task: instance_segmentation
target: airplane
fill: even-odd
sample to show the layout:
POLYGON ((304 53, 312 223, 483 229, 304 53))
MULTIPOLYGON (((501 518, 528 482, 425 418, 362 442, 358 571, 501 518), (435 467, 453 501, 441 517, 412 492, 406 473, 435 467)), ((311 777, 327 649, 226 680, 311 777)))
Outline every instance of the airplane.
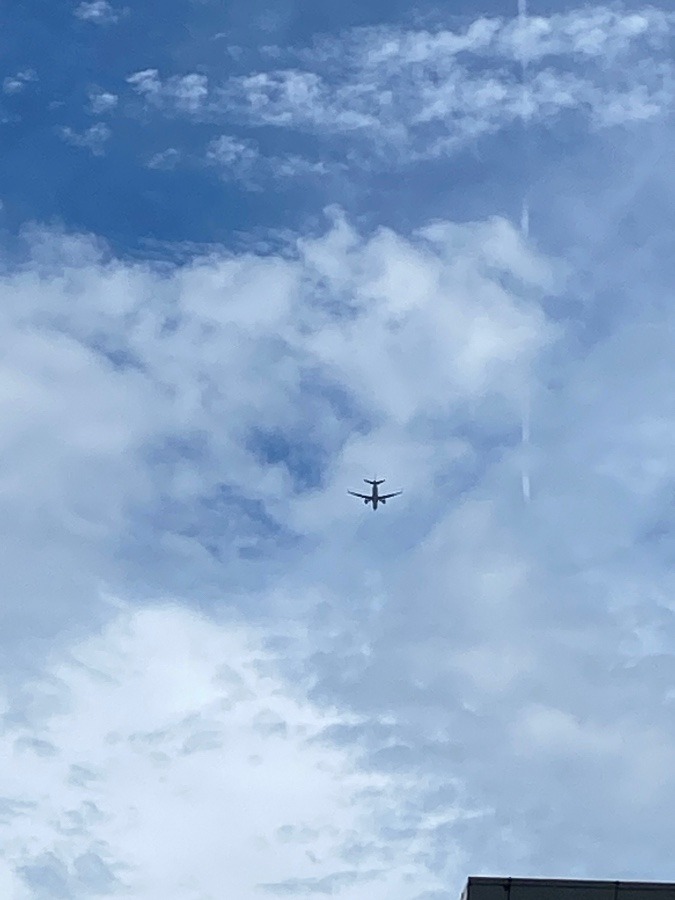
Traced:
POLYGON ((384 483, 385 479, 379 480, 371 480, 365 479, 363 481, 373 486, 371 495, 366 495, 359 493, 348 491, 349 494, 363 499, 365 504, 372 503, 373 510, 376 510, 379 503, 385 504, 387 499, 400 495, 402 491, 389 494, 381 495, 378 492, 378 485, 384 483))

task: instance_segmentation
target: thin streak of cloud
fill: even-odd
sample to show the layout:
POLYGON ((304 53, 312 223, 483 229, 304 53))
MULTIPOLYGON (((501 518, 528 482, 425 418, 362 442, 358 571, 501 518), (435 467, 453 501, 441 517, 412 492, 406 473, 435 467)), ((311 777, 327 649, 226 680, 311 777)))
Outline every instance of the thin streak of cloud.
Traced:
POLYGON ((314 46, 298 52, 278 50, 293 65, 231 77, 221 84, 198 73, 162 79, 154 68, 135 73, 126 80, 147 102, 169 114, 186 114, 212 122, 229 121, 303 132, 355 146, 361 164, 408 163, 451 154, 482 137, 507 129, 525 118, 532 125, 548 123, 572 111, 591 120, 593 127, 628 125, 664 115, 673 106, 675 71, 667 53, 672 16, 652 8, 632 15, 600 6, 547 17, 520 17, 513 20, 479 19, 463 31, 417 31, 387 26, 354 29, 336 37, 319 39, 314 46), (529 67, 525 86, 515 64, 529 67))
POLYGON ((152 169, 168 171, 175 169, 182 157, 181 152, 175 148, 167 148, 166 150, 156 153, 148 160, 147 164, 148 168, 152 169))
POLYGON ((329 173, 330 167, 324 162, 311 160, 295 155, 266 157, 261 153, 257 142, 249 139, 242 140, 229 135, 222 135, 210 142, 206 151, 206 164, 215 168, 223 179, 239 182, 246 190, 261 191, 266 183, 288 181, 300 178, 322 177, 329 173))

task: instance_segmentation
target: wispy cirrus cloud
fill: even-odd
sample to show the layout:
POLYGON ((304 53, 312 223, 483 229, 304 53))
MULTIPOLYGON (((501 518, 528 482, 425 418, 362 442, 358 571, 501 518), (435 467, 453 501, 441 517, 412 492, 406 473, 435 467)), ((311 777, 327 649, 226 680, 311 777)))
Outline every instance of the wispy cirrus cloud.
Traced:
POLYGON ((371 141, 383 156, 398 146, 403 158, 433 157, 463 147, 467 142, 498 131, 524 119, 533 124, 553 119, 566 111, 577 111, 597 125, 619 124, 654 117, 670 108, 673 98, 674 71, 667 57, 671 17, 656 10, 638 16, 597 8, 588 11, 519 20, 478 20, 465 31, 418 32, 389 27, 358 29, 337 39, 326 39, 300 55, 308 68, 280 69, 232 78, 222 93, 248 121, 320 133, 344 134, 371 141), (639 64, 626 70, 625 60, 638 58, 639 64))
POLYGON ((514 18, 504 25, 495 36, 500 53, 528 62, 552 56, 572 56, 579 60, 594 58, 612 62, 623 54, 641 50, 664 52, 669 45, 675 20, 671 12, 654 6, 632 11, 617 7, 599 5, 554 14, 549 17, 535 15, 514 18))
MULTIPOLYGON (((456 897, 468 870, 589 876, 671 878, 675 742, 673 721, 675 408, 672 222, 670 13, 595 6, 548 17, 478 20, 468 27, 355 29, 263 55, 184 63, 187 75, 147 68, 120 95, 121 114, 143 112, 144 160, 192 167, 187 177, 141 172, 124 232, 139 241, 160 231, 157 184, 169 182, 180 198, 165 218, 184 219, 189 244, 164 244, 161 262, 114 252, 99 238, 35 226, 4 246, 0 284, 1 537, 4 758, 0 893, 86 896, 119 889, 170 900, 222 891, 224 863, 244 898, 339 892, 346 899, 456 897), (293 225, 288 202, 276 233, 265 227, 278 211, 268 196, 244 197, 211 179, 200 197, 205 158, 222 179, 272 180, 284 146, 299 159, 337 159, 353 165, 363 200, 358 217, 329 209, 329 223, 293 225), (376 515, 345 493, 375 474, 405 492, 376 515), (460 147, 472 147, 451 171, 457 190, 447 195, 448 167, 425 164, 460 147), (533 213, 520 230, 504 216, 519 210, 524 187, 533 213), (240 207, 253 211, 257 228, 238 241, 240 207), (531 125, 528 167, 520 157, 522 125, 531 125), (401 223, 405 197, 413 198, 415 225, 401 223)), ((128 170, 113 168, 108 185, 119 186, 128 170)), ((102 73, 96 83, 114 85, 119 74, 102 73)))
POLYGON ((205 75, 194 73, 182 76, 171 76, 163 82, 157 69, 147 69, 132 74, 127 79, 133 90, 145 99, 147 103, 162 108, 166 108, 185 113, 197 113, 202 110, 208 95, 208 80, 205 75))
POLYGON ((223 179, 236 181, 249 190, 258 191, 263 189, 265 184, 272 182, 278 185, 285 180, 319 178, 338 168, 321 161, 313 161, 298 155, 288 155, 284 157, 266 156, 262 154, 256 141, 249 139, 239 139, 229 135, 221 135, 209 143, 206 153, 206 162, 217 170, 223 179))
POLYGON ((95 156, 100 156, 104 154, 106 142, 110 139, 112 132, 109 126, 103 122, 99 122, 86 129, 82 132, 78 132, 68 126, 61 127, 59 130, 60 135, 65 142, 74 146, 88 149, 95 156))
POLYGON ((178 165, 182 157, 181 152, 175 148, 167 148, 166 150, 160 151, 152 155, 149 159, 147 163, 148 168, 162 170, 172 170, 178 165))
POLYGON ((668 56, 672 16, 655 8, 633 14, 602 6, 560 14, 510 19, 478 19, 463 31, 421 31, 388 26, 353 29, 296 52, 277 48, 273 58, 287 58, 292 65, 221 79, 195 73, 161 79, 156 69, 136 73, 127 80, 149 103, 212 121, 229 120, 255 126, 269 126, 356 143, 362 160, 412 161, 439 157, 465 147, 468 143, 526 120, 531 125, 550 122, 569 112, 577 113, 599 128, 656 118, 672 107, 675 72, 668 56))

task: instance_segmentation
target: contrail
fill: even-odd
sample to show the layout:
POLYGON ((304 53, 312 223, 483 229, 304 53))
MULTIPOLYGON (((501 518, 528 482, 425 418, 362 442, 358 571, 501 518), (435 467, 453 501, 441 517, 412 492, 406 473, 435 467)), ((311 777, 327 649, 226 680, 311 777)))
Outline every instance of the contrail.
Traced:
MULTIPOLYGON (((531 495, 531 486, 529 470, 531 411, 530 387, 526 380, 524 388, 521 430, 522 471, 521 478, 523 496, 525 503, 529 503, 531 495)), ((523 148, 522 159, 525 168, 529 168, 527 164, 527 117, 529 110, 527 91, 527 65, 524 53, 521 57, 521 114, 523 129, 523 148)), ((521 232, 526 241, 529 237, 529 198, 526 190, 522 200, 520 224, 521 232)), ((527 0, 518 0, 518 17, 522 35, 523 26, 528 14, 527 5, 527 0)))
POLYGON ((526 503, 530 502, 530 476, 529 472, 530 424, 531 415, 530 402, 530 391, 529 386, 526 382, 524 390, 521 431, 521 448, 523 452, 522 469, 522 475, 521 479, 523 496, 526 503))
MULTIPOLYGON (((530 386, 526 376, 523 393, 523 401, 521 431, 522 469, 522 491, 525 502, 529 503, 531 494, 530 489, 530 475, 529 471, 530 459, 530 441, 531 409, 530 386)), ((526 241, 529 237, 529 202, 526 194, 522 201, 521 214, 521 232, 526 241)))
POLYGON ((520 225, 522 234, 525 238, 529 238, 529 201, 527 195, 523 199, 522 204, 520 225))

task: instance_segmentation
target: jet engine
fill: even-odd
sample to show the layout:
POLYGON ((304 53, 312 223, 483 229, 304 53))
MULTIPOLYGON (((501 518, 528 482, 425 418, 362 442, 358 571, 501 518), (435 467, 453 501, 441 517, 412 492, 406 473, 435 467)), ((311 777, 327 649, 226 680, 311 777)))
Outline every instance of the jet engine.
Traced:
POLYGON ((368 498, 364 498, 364 504, 367 505, 369 501, 369 499, 368 498))
POLYGON ((380 499, 380 501, 378 502, 381 502, 384 506, 386 503, 386 499, 380 499))

